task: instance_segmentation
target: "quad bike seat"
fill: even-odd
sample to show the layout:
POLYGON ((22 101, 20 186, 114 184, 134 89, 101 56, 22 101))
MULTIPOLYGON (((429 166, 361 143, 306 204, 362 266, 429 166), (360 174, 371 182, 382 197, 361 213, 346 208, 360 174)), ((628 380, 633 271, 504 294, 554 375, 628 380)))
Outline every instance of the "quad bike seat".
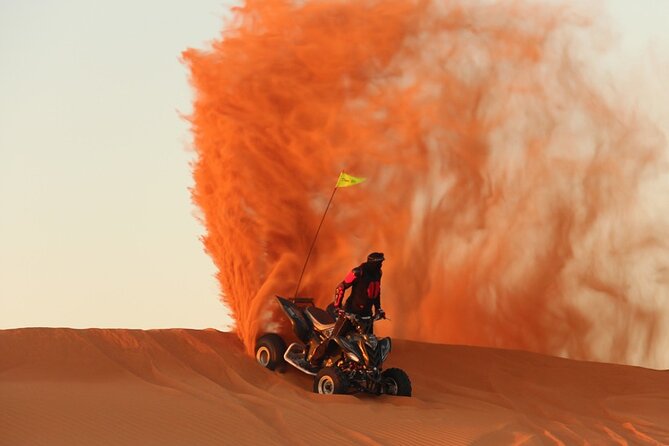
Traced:
POLYGON ((310 306, 305 309, 304 312, 313 324, 316 329, 320 331, 325 330, 334 326, 335 322, 334 318, 326 311, 321 309, 314 306, 310 306))

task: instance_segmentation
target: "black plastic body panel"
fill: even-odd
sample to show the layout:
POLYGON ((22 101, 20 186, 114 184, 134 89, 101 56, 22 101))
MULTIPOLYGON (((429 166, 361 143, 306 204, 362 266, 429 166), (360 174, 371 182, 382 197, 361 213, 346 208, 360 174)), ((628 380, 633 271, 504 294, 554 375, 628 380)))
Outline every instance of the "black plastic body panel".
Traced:
POLYGON ((305 316, 302 309, 297 306, 295 302, 279 296, 276 296, 282 309, 290 320, 295 334, 299 340, 306 344, 309 340, 311 336, 312 327, 309 320, 305 316))

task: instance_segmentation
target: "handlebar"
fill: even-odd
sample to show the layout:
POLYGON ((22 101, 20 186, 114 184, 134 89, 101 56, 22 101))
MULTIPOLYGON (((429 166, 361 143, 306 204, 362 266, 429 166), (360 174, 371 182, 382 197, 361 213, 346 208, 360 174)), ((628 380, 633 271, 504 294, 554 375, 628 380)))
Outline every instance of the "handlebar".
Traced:
POLYGON ((377 314, 373 316, 360 316, 356 314, 352 313, 344 312, 342 314, 341 312, 341 317, 345 317, 355 322, 360 321, 366 321, 370 320, 377 321, 383 319, 390 320, 384 317, 382 318, 380 314, 377 314))

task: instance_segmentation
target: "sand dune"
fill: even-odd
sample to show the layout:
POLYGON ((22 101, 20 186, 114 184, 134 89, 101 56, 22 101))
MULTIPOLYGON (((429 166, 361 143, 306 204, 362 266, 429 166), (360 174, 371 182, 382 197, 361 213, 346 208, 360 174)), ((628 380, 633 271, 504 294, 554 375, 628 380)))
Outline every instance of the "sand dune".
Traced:
POLYGON ((0 330, 0 445, 190 445, 319 444, 408 445, 431 444, 456 445, 569 445, 573 444, 654 445, 669 444, 669 372, 625 366, 574 361, 514 351, 396 341, 388 365, 407 369, 413 381, 414 397, 322 396, 311 393, 311 378, 291 369, 283 374, 266 371, 244 354, 241 345, 234 335, 213 330, 35 329, 0 330))

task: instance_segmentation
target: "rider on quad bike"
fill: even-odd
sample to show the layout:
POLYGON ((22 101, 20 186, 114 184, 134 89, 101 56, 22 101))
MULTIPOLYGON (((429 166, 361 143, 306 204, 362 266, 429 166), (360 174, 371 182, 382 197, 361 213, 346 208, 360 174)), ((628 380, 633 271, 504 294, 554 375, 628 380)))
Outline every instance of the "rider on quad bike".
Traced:
POLYGON ((280 307, 291 323, 296 340, 287 347, 283 338, 278 333, 265 333, 257 339, 255 352, 258 363, 272 371, 286 362, 304 373, 314 376, 313 391, 320 394, 343 394, 362 392, 378 395, 411 396, 412 392, 411 382, 406 372, 398 367, 385 368, 384 364, 392 348, 391 337, 378 337, 372 333, 374 321, 386 317, 380 305, 380 290, 381 268, 384 257, 382 253, 371 253, 367 261, 351 271, 337 289, 334 302, 325 310, 315 306, 312 298, 287 298, 276 296, 280 307), (352 290, 342 309, 342 303, 345 289, 351 286, 352 290), (376 314, 372 318, 372 308, 376 314))
MULTIPOLYGON (((372 306, 375 311, 374 318, 385 318, 385 312, 381 309, 380 298, 380 286, 382 274, 382 264, 385 259, 383 253, 373 252, 368 255, 367 261, 350 271, 336 288, 334 299, 334 308, 338 315, 331 337, 343 336, 353 328, 349 319, 342 316, 346 313, 351 313, 360 316, 372 316, 372 306), (342 308, 342 303, 345 291, 348 287, 352 287, 351 293, 342 308)), ((311 365, 316 366, 324 353, 327 342, 323 342, 316 349, 310 359, 311 365)))

